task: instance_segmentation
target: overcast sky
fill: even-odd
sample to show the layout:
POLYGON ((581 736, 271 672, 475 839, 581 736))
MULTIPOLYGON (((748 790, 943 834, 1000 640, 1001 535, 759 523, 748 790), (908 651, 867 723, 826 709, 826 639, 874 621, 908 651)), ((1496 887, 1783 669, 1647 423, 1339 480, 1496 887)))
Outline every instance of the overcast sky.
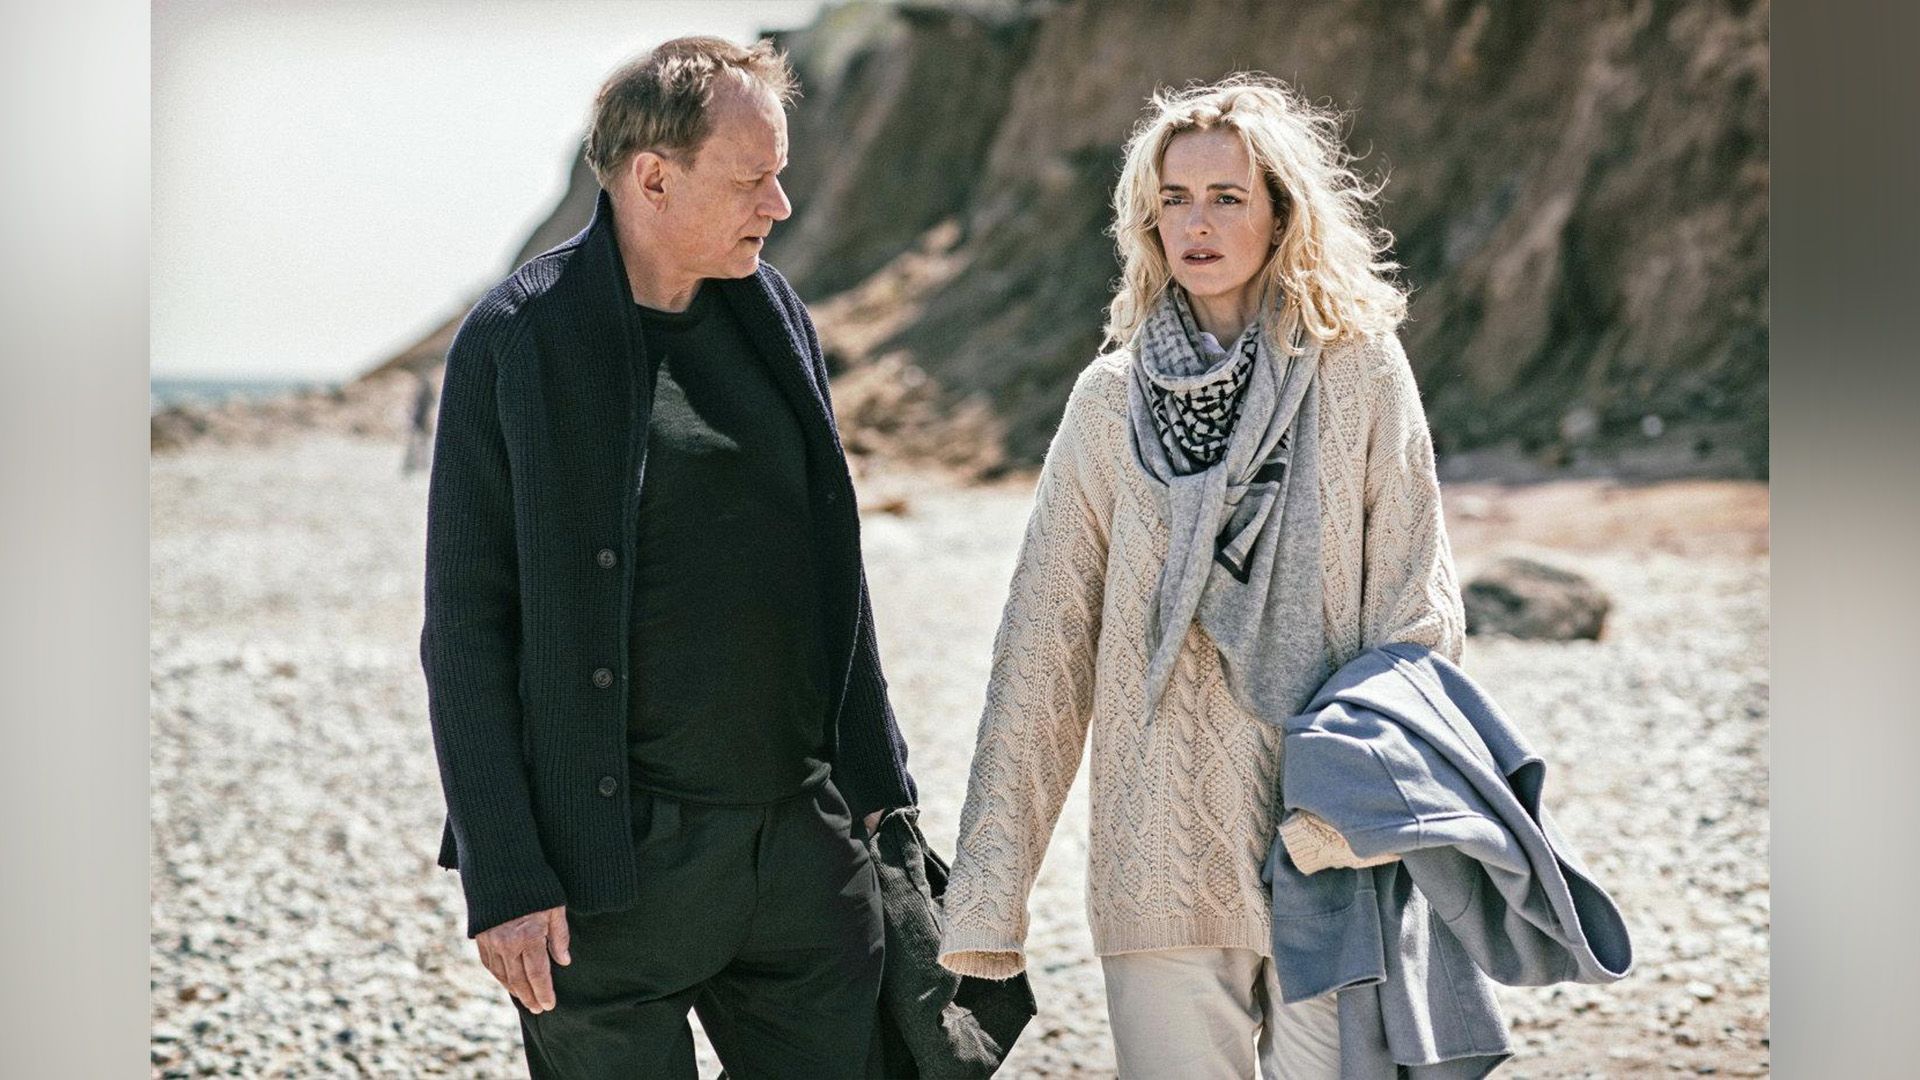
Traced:
POLYGON ((484 3, 159 1, 153 6, 151 372, 154 377, 346 379, 443 321, 462 301, 503 275, 527 233, 559 199, 596 85, 619 62, 673 36, 700 31, 747 41, 760 30, 804 25, 823 7, 822 0, 583 2, 488 0, 484 3))

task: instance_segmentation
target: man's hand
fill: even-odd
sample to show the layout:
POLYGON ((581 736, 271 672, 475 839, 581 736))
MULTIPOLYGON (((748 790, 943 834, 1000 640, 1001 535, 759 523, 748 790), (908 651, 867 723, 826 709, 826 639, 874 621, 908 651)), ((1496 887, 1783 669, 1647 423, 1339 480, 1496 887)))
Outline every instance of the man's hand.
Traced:
POLYGON ((569 935, 564 906, 531 913, 490 928, 476 936, 475 941, 483 964, 506 989, 529 1011, 536 1014, 553 1009, 557 1003, 548 958, 564 966, 570 964, 569 935))

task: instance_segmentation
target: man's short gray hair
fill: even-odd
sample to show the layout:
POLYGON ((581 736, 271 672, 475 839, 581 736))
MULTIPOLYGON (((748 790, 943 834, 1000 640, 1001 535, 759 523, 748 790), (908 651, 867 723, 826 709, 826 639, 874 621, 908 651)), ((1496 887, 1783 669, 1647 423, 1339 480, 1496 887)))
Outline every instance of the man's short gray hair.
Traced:
POLYGON ((584 156, 603 187, 607 187, 636 152, 651 151, 690 163, 711 130, 710 107, 719 78, 733 70, 764 85, 785 107, 798 96, 798 83, 786 55, 765 39, 748 48, 714 36, 691 36, 673 39, 616 70, 597 91, 584 156))

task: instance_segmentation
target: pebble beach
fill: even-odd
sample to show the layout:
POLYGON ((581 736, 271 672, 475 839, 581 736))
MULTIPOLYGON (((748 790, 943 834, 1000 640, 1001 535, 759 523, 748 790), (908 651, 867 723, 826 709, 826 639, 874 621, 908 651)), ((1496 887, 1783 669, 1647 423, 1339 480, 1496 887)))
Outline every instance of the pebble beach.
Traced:
MULTIPOLYGON (((456 876, 434 866, 443 811, 418 660, 426 475, 402 475, 398 442, 312 431, 265 446, 201 444, 151 459, 151 1075, 158 1077, 524 1077, 515 1010, 472 951, 456 876)), ((1517 488, 1462 483, 1447 489, 1451 533, 1463 575, 1500 552, 1523 551, 1587 575, 1613 599, 1601 640, 1561 643, 1471 638, 1463 666, 1492 692, 1548 761, 1546 801, 1565 835, 1624 911, 1635 938, 1637 969, 1619 984, 1502 990, 1518 1054, 1496 1074, 1512 1078, 1768 1074, 1768 853, 1769 577, 1764 484, 1697 481, 1636 487, 1571 480, 1517 488)), ((995 629, 1032 494, 1031 478, 970 485, 940 473, 876 467, 860 479, 866 561, 886 671, 922 797, 922 827, 937 849, 951 855, 995 629)), ((1067 803, 1031 901, 1030 974, 1040 1007, 1000 1077, 1112 1077, 1102 981, 1084 916, 1087 807, 1084 772, 1067 803)), ((702 1076, 720 1071, 702 1039, 702 1076)))

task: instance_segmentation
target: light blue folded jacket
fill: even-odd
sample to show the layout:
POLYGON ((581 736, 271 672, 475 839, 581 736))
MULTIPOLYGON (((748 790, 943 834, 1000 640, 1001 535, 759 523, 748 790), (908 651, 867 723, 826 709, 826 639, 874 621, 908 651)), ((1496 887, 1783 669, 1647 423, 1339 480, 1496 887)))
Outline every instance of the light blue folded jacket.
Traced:
POLYGON ((1455 665, 1424 647, 1396 643, 1366 652, 1334 673, 1300 714, 1283 721, 1283 806, 1317 814, 1340 832, 1358 857, 1397 853, 1401 861, 1365 869, 1328 868, 1310 876, 1297 871, 1277 835, 1263 873, 1272 890, 1274 962, 1284 998, 1289 1004, 1337 990, 1342 1078, 1408 1077, 1425 1080, 1483 1077, 1513 1054, 1491 986, 1617 981, 1633 966, 1628 930, 1616 905, 1570 851, 1541 804, 1545 767, 1497 705, 1455 665))

